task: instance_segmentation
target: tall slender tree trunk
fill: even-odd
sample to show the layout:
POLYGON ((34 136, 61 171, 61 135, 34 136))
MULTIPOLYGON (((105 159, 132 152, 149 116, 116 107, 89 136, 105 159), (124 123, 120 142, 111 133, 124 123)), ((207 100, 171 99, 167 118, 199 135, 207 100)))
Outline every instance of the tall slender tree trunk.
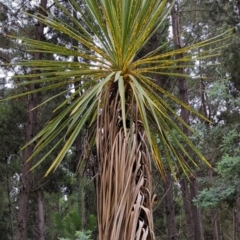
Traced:
MULTIPOLYGON (((188 230, 188 238, 195 240, 203 240, 203 232, 201 216, 200 211, 197 207, 192 204, 192 199, 196 198, 198 193, 198 185, 196 172, 192 178, 191 177, 190 190, 188 183, 183 179, 181 183, 182 194, 183 196, 185 214, 188 230)), ((182 43, 180 31, 180 16, 179 7, 177 2, 172 9, 171 13, 172 19, 172 29, 173 33, 174 45, 175 49, 179 49, 182 48, 182 43)), ((179 97, 183 103, 189 104, 188 99, 188 90, 186 78, 180 77, 178 79, 179 97)), ((184 121, 189 125, 189 111, 183 107, 181 107, 181 116, 184 121)), ((183 126, 183 132, 187 135, 189 135, 189 130, 183 126)), ((179 73, 184 74, 184 69, 179 67, 179 73)), ((181 58, 183 54, 179 54, 181 55, 176 56, 177 58, 181 58)))
MULTIPOLYGON (((31 155, 33 151, 34 146, 30 145, 24 149, 22 161, 22 172, 20 182, 19 204, 18 209, 18 223, 17 240, 27 240, 27 227, 28 213, 29 195, 31 190, 32 178, 32 174, 30 170, 31 166, 31 163, 26 161, 31 155)), ((28 118, 26 128, 26 142, 29 142, 33 138, 35 134, 37 121, 36 122, 37 116, 37 110, 33 109, 38 105, 38 96, 36 93, 28 96, 28 118)), ((43 38, 43 34, 44 26, 40 22, 36 28, 36 39, 41 41, 43 38)), ((47 0, 41 0, 39 11, 43 15, 43 9, 46 9, 47 0)), ((33 59, 38 60, 42 58, 39 52, 36 52, 33 59)), ((36 85, 31 83, 30 88, 31 91, 36 89, 36 85)))
POLYGON ((173 180, 171 175, 171 171, 167 171, 166 175, 166 179, 164 189, 166 193, 165 200, 166 221, 167 222, 168 238, 170 240, 177 240, 178 238, 176 225, 175 220, 175 213, 173 197, 173 180))
MULTIPOLYGON (((212 226, 212 233, 209 239, 214 240, 219 240, 218 226, 217 215, 217 208, 213 208, 210 212, 209 218, 209 222, 212 226)), ((209 178, 212 183, 212 175, 213 173, 212 169, 209 169, 209 178)), ((207 125, 207 129, 208 131, 208 127, 207 125)))
POLYGON ((211 239, 215 240, 219 240, 218 226, 217 215, 217 210, 215 209, 214 208, 211 212, 211 216, 212 230, 212 234, 213 238, 211 239))
MULTIPOLYGON (((87 221, 86 216, 85 195, 85 190, 86 180, 83 176, 81 179, 78 175, 79 182, 80 181, 78 190, 78 212, 81 219, 81 227, 83 230, 85 226, 87 221)), ((73 170, 77 171, 81 171, 81 160, 84 149, 84 137, 82 132, 80 132, 77 137, 75 141, 75 147, 76 151, 75 156, 75 160, 74 162, 76 169, 73 170)), ((80 86, 79 83, 74 82, 74 88, 77 92, 80 86)), ((77 48, 78 46, 78 41, 74 39, 72 41, 72 45, 77 48)), ((77 15, 75 11, 72 11, 72 15, 77 21, 77 15)), ((74 56, 74 62, 78 62, 78 57, 74 56)), ((73 22, 73 27, 75 27, 74 24, 73 22)), ((88 166, 85 167, 88 168, 88 166)))
POLYGON ((192 217, 193 219, 191 208, 191 201, 190 194, 188 186, 188 184, 187 180, 183 179, 181 179, 180 182, 181 189, 183 201, 183 206, 185 214, 186 221, 188 234, 188 239, 190 240, 194 240, 194 231, 192 217))
POLYGON ((240 239, 240 195, 239 193, 237 194, 236 205, 235 213, 236 223, 236 239, 240 239))
POLYGON ((7 191, 8 202, 9 214, 9 219, 11 230, 11 239, 14 240, 14 231, 13 216, 12 207, 11 192, 11 188, 9 184, 10 180, 8 173, 8 168, 6 174, 7 191))
MULTIPOLYGON (((31 168, 30 162, 27 162, 27 160, 31 155, 33 151, 33 146, 28 146, 24 151, 22 165, 22 172, 20 180, 20 185, 21 183, 19 196, 18 213, 18 226, 17 239, 20 240, 26 240, 27 238, 27 228, 28 212, 29 196, 31 189, 32 178, 32 174, 30 171, 30 166, 31 168)), ((28 120, 26 128, 26 142, 30 141, 34 135, 35 130, 36 126, 36 117, 37 113, 36 110, 32 110, 37 104, 37 94, 33 94, 28 97, 28 120)), ((31 85, 31 90, 33 90, 35 85, 31 85)))
MULTIPOLYGON (((165 211, 167 227, 168 237, 169 240, 174 240, 178 239, 178 235, 177 228, 175 220, 175 213, 173 195, 173 190, 172 186, 173 184, 173 180, 171 175, 171 171, 167 171, 166 176, 166 181, 164 186, 165 194, 166 192, 165 199, 165 211)), ((164 77, 158 74, 154 74, 153 78, 156 79, 157 84, 162 88, 165 89, 167 88, 167 82, 166 77, 164 77)), ((158 46, 159 48, 159 34, 158 32, 153 35, 151 39, 151 43, 149 51, 154 51, 158 46)))
MULTIPOLYGON (((167 171, 167 176, 164 188, 166 193, 165 198, 165 212, 167 224, 168 238, 174 240, 172 239, 177 239, 177 229, 175 219, 175 211, 174 207, 173 194, 172 183, 173 183, 170 171, 167 171)), ((141 57, 145 55, 149 52, 154 51, 158 46, 159 48, 160 37, 162 37, 161 33, 157 32, 152 36, 152 37, 150 41, 150 45, 142 50, 141 51, 137 56, 141 57)), ((166 77, 164 77, 158 74, 153 74, 153 79, 155 79, 157 84, 162 88, 166 89, 167 82, 166 77)))
POLYGON ((204 237, 202 225, 202 219, 200 210, 197 206, 192 203, 192 200, 196 198, 198 194, 199 190, 197 178, 197 173, 195 172, 193 176, 190 179, 191 182, 190 183, 191 201, 191 205, 193 217, 193 224, 194 230, 195 240, 204 240, 204 237))
POLYGON ((233 225, 232 230, 232 240, 236 240, 236 218, 235 213, 236 209, 234 207, 232 210, 232 227, 233 225))
POLYGON ((38 226, 39 236, 39 240, 45 240, 45 223, 44 206, 43 194, 42 190, 38 190, 38 226))
MULTIPOLYGON (((212 224, 212 235, 209 239, 215 240, 219 240, 218 224, 217 217, 217 209, 216 207, 214 208, 210 211, 210 217, 209 215, 210 221, 211 226, 212 224)), ((207 118, 206 111, 205 103, 205 99, 203 96, 202 100, 203 104, 202 103, 203 107, 204 113, 207 118)), ((213 170, 211 169, 209 169, 209 178, 212 183, 212 178, 213 170)), ((207 124, 207 132, 209 131, 209 127, 207 124)), ((202 89, 205 90, 205 88, 202 89)))
MULTIPOLYGON (((190 193, 187 180, 181 178, 180 183, 183 200, 183 204, 187 226, 188 234, 188 239, 191 240, 195 240, 194 235, 192 216, 191 202, 190 193)), ((179 12, 177 6, 178 5, 174 5, 171 12, 172 22, 172 28, 174 41, 174 45, 175 49, 178 49, 182 47, 182 42, 180 32, 179 16, 179 12)), ((188 103, 188 95, 187 91, 186 80, 183 78, 179 78, 178 81, 179 93, 179 97, 183 102, 188 103)), ((182 107, 181 110, 181 116, 184 120, 185 122, 189 123, 189 119, 188 115, 189 113, 186 109, 182 107)), ((183 127, 183 130, 185 134, 189 134, 189 132, 187 128, 183 127)), ((179 72, 183 73, 183 69, 179 69, 179 72)), ((182 56, 177 56, 180 57, 182 56)))

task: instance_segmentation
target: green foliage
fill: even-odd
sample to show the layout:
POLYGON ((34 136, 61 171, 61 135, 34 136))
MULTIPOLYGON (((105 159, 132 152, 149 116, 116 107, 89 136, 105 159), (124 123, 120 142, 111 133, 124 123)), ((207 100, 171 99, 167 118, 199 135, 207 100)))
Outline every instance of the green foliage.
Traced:
MULTIPOLYGON (((20 146, 23 145, 24 140, 25 120, 26 122, 25 111, 25 105, 23 100, 22 102, 16 101, 7 101, 9 102, 0 103, 0 193, 0 236, 4 236, 5 240, 11 239, 14 230, 13 225, 15 222, 13 217, 16 213, 16 202, 18 194, 17 190, 18 186, 17 173, 19 172, 20 166, 19 160, 21 155, 19 152, 20 150, 20 146)), ((5 89, 5 94, 9 94, 10 90, 5 89)))
POLYGON ((239 157, 240 153, 239 144, 240 140, 239 123, 238 123, 231 126, 235 129, 229 130, 227 134, 223 136, 222 143, 220 146, 220 148, 222 152, 223 153, 222 158, 217 164, 217 170, 223 179, 228 180, 235 180, 239 179, 240 175, 240 159, 239 157))
POLYGON ((233 154, 240 151, 238 147, 240 138, 239 128, 240 126, 237 122, 237 124, 232 124, 233 129, 230 129, 227 134, 223 136, 222 145, 221 143, 220 147, 223 153, 233 154))
POLYGON ((9 220, 10 216, 9 214, 8 199, 5 185, 6 183, 0 181, 0 193, 1 191, 0 198, 0 235, 5 237, 6 240, 10 240, 11 238, 11 228, 9 220))
POLYGON ((89 217, 88 225, 87 225, 86 229, 89 231, 93 231, 97 224, 97 220, 95 215, 91 214, 89 217))
POLYGON ((13 154, 17 155, 17 154, 20 149, 21 144, 23 144, 24 139, 23 135, 25 124, 25 120, 26 120, 25 116, 24 101, 22 102, 15 101, 15 102, 12 101, 4 103, 0 103, 0 127, 1 125, 0 132, 1 145, 0 152, 0 156, 4 156, 5 153, 5 157, 10 156, 8 155, 13 154))
POLYGON ((75 236, 75 238, 70 238, 72 239, 68 238, 59 238, 59 240, 92 240, 91 237, 92 232, 89 230, 85 231, 76 231, 75 236))
POLYGON ((221 184, 214 188, 205 189, 200 192, 197 198, 198 199, 193 200, 194 203, 198 206, 202 208, 208 208, 206 207, 214 208, 219 204, 224 201, 228 201, 228 200, 233 198, 235 194, 235 188, 234 186, 230 186, 226 187, 223 183, 222 187, 221 184))
POLYGON ((222 203, 228 203, 231 207, 234 203, 236 194, 239 194, 240 166, 240 160, 239 156, 240 152, 239 145, 240 136, 239 129, 239 125, 238 123, 231 126, 226 126, 228 131, 222 136, 221 141, 220 148, 221 152, 220 159, 216 164, 216 171, 218 175, 212 184, 212 187, 206 188, 202 190, 199 194, 197 198, 194 202, 200 207, 205 208, 214 208, 218 206, 222 203), (233 127, 235 129, 230 129, 233 127))
MULTIPOLYGON (((66 217, 63 219, 59 212, 54 213, 54 217, 57 229, 63 233, 63 234, 65 233, 69 235, 73 235, 76 231, 83 229, 83 227, 81 221, 81 217, 76 210, 72 210, 72 211, 68 213, 66 217)), ((92 213, 89 217, 88 224, 86 225, 86 229, 92 231, 93 231, 96 226, 96 218, 92 213)))
POLYGON ((95 213, 95 206, 93 202, 88 198, 94 198, 94 193, 91 192, 91 185, 88 179, 83 177, 80 181, 81 188, 78 183, 73 183, 76 185, 73 189, 74 192, 67 196, 58 200, 59 202, 59 211, 54 213, 54 219, 55 225, 54 227, 59 236, 63 236, 73 238, 76 231, 89 230, 92 232, 96 229, 97 222, 96 217, 93 213, 95 213), (85 204, 89 201, 89 206, 85 204), (87 210, 86 207, 87 206, 87 210))
POLYGON ((239 155, 235 156, 229 156, 228 154, 224 154, 221 161, 217 163, 217 170, 218 172, 222 177, 223 178, 227 180, 236 179, 240 177, 240 160, 239 155))
POLYGON ((212 83, 208 89, 206 90, 207 96, 208 96, 210 100, 214 101, 220 101, 229 98, 228 86, 229 84, 229 79, 221 79, 212 83))
POLYGON ((59 212, 55 213, 54 215, 56 224, 58 229, 64 232, 65 231, 69 234, 73 234, 78 230, 82 229, 81 223, 80 219, 82 218, 78 215, 77 211, 74 210, 67 214, 67 215, 63 220, 59 212))

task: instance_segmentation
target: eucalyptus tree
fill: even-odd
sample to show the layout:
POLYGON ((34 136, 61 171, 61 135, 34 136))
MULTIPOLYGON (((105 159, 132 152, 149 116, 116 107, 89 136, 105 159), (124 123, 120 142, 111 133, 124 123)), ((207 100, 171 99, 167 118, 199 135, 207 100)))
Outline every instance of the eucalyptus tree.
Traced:
POLYGON ((178 71, 178 67, 187 67, 189 61, 206 58, 210 55, 217 53, 218 49, 209 51, 201 50, 201 55, 187 54, 191 50, 201 48, 214 42, 222 41, 221 36, 201 42, 191 46, 162 53, 162 49, 171 49, 171 45, 167 48, 161 46, 139 58, 138 54, 148 41, 167 18, 174 1, 162 0, 84 0, 80 5, 74 0, 70 0, 77 18, 57 1, 54 2, 71 21, 65 22, 50 13, 33 16, 42 24, 59 31, 78 42, 76 46, 56 44, 25 38, 21 38, 22 43, 26 44, 30 51, 48 53, 54 55, 57 60, 28 60, 17 64, 30 67, 36 72, 23 77, 30 81, 23 81, 21 85, 38 84, 39 88, 18 95, 18 97, 39 92, 49 91, 64 86, 69 87, 40 104, 45 104, 62 94, 69 96, 56 107, 54 118, 24 147, 35 144, 34 152, 29 159, 30 160, 43 151, 55 138, 58 142, 39 160, 35 167, 50 156, 58 146, 62 147, 55 159, 50 165, 46 175, 57 169, 75 141, 83 127, 88 126, 88 139, 83 158, 88 159, 91 149, 96 146, 97 152, 97 191, 98 225, 99 240, 114 239, 154 239, 152 212, 151 171, 151 158, 157 166, 161 175, 165 177, 165 162, 174 175, 178 173, 191 174, 191 167, 196 165, 195 161, 184 147, 183 143, 203 161, 207 163, 205 159, 182 131, 181 126, 192 130, 179 116, 175 110, 177 104, 200 117, 199 113, 156 84, 153 76, 159 75, 166 76, 186 76, 178 71), (69 60, 58 60, 60 56, 70 56, 69 60), (75 57, 79 62, 70 60, 75 57))

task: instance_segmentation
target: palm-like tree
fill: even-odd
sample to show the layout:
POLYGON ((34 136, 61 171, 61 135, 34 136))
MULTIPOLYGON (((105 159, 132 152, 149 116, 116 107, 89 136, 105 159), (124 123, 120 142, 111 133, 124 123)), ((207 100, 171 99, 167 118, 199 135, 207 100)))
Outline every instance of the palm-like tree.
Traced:
MULTIPOLYGON (((199 115, 196 111, 183 103, 171 94, 158 86, 152 76, 159 74, 186 77, 173 71, 180 67, 187 67, 187 62, 209 56, 209 51, 200 51, 202 56, 194 56, 187 53, 191 50, 203 47, 217 41, 217 37, 182 49, 161 53, 163 45, 138 60, 137 54, 149 40, 166 18, 174 2, 170 3, 166 0, 84 0, 84 9, 74 0, 69 0, 80 19, 75 18, 65 8, 56 1, 56 5, 68 16, 72 23, 64 22, 50 14, 36 17, 42 23, 69 36, 79 43, 79 46, 68 47, 22 38, 23 42, 28 45, 31 51, 36 51, 58 55, 73 56, 82 60, 78 62, 45 60, 20 62, 20 65, 34 68, 38 73, 25 76, 32 80, 21 84, 39 84, 41 88, 21 95, 42 91, 46 91, 66 85, 67 89, 46 100, 43 104, 52 100, 62 94, 66 94, 71 86, 79 84, 79 89, 72 92, 70 96, 56 108, 57 116, 43 128, 30 143, 37 142, 32 158, 39 153, 55 139, 59 140, 46 155, 40 160, 38 164, 48 157, 54 149, 63 144, 62 148, 46 174, 57 168, 75 141, 80 132, 86 124, 94 130, 90 140, 90 147, 97 146, 98 169, 97 178, 98 220, 99 240, 107 240, 154 239, 152 213, 151 178, 151 158, 164 177, 164 161, 172 172, 181 171, 186 174, 190 174, 189 162, 195 163, 182 142, 204 161, 206 160, 181 130, 181 126, 190 128, 178 115, 167 101, 169 99, 192 112, 199 115), (182 136, 180 141, 176 136, 182 136), (189 159, 188 163, 182 159, 189 159)), ((211 55, 216 53, 211 48, 211 55)))

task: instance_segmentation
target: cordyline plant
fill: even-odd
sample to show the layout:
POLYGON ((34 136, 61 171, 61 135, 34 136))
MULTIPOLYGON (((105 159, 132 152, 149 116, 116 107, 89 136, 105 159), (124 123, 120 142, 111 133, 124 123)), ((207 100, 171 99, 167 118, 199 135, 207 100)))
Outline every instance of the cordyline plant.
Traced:
POLYGON ((191 46, 163 53, 163 45, 138 60, 137 54, 145 45, 166 19, 174 3, 167 0, 83 0, 84 8, 78 5, 75 0, 69 0, 81 21, 56 1, 54 2, 69 19, 71 23, 65 22, 50 14, 33 16, 47 26, 63 33, 78 42, 78 46, 67 47, 25 38, 21 38, 22 42, 27 45, 30 51, 54 54, 58 56, 72 56, 82 60, 78 62, 51 60, 29 60, 18 63, 18 65, 30 67, 36 72, 23 77, 30 81, 24 81, 21 85, 38 84, 39 88, 19 95, 17 97, 38 92, 49 91, 66 86, 65 90, 48 99, 40 105, 52 101, 55 97, 69 93, 69 88, 78 84, 79 88, 72 91, 70 97, 59 104, 56 109, 57 114, 28 144, 36 143, 35 150, 29 160, 45 149, 52 141, 57 139, 57 143, 51 148, 37 164, 45 160, 59 145, 63 146, 47 172, 46 175, 57 168, 74 143, 78 135, 86 124, 94 130, 90 140, 90 147, 96 146, 98 163, 97 184, 97 199, 99 240, 108 240, 155 239, 153 229, 151 183, 151 159, 155 163, 164 178, 165 165, 174 173, 178 170, 188 175, 191 171, 188 163, 196 164, 186 148, 199 157, 203 161, 207 163, 205 159, 188 138, 181 130, 181 126, 191 129, 179 116, 167 101, 174 102, 200 117, 199 113, 156 84, 153 78, 156 74, 183 77, 187 76, 178 73, 177 68, 189 66, 188 62, 195 60, 207 58, 218 54, 218 48, 204 51, 204 47, 222 40, 222 36, 200 42, 191 46), (202 53, 194 56, 194 52, 202 53))

